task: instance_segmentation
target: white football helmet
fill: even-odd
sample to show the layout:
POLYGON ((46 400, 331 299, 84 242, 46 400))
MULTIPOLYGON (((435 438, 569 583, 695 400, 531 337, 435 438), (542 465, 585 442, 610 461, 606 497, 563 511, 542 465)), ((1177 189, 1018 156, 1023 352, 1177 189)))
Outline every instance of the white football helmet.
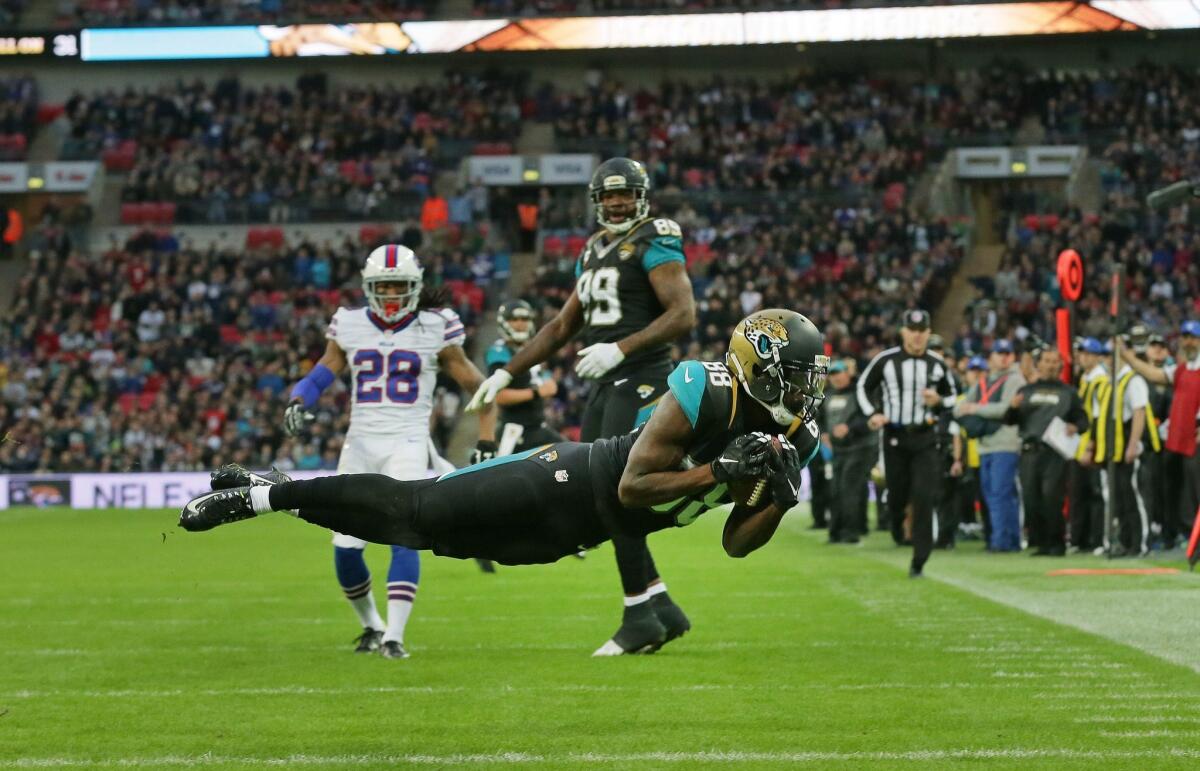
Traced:
POLYGON ((385 322, 394 322, 416 309, 423 283, 423 270, 412 250, 402 245, 388 244, 377 248, 371 252, 362 271, 363 290, 371 310, 385 322), (380 294, 378 284, 396 282, 404 285, 400 294, 380 294))

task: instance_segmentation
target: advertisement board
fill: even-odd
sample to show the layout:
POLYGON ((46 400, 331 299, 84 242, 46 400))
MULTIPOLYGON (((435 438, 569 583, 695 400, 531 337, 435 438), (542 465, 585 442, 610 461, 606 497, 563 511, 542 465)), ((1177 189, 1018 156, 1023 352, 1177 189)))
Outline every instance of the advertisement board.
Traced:
MULTIPOLYGON (((209 474, 205 472, 163 472, 159 473, 123 473, 23 474, 0 476, 0 508, 66 506, 76 509, 141 509, 180 508, 191 498, 209 491, 209 474)), ((295 479, 307 479, 335 473, 331 471, 296 471, 289 474, 295 479)))

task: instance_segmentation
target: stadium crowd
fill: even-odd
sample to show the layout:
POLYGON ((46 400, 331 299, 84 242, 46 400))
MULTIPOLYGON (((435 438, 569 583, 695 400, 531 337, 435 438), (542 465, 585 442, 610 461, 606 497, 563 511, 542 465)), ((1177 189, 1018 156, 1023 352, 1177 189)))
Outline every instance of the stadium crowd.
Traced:
POLYGON ((404 89, 376 86, 327 88, 323 78, 301 78, 297 88, 245 87, 232 75, 210 83, 180 83, 169 86, 73 95, 64 106, 70 129, 62 153, 68 159, 102 156, 111 170, 129 170, 122 196, 127 202, 168 201, 177 205, 176 222, 193 222, 397 219, 418 209, 430 190, 440 156, 438 146, 457 145, 454 159, 483 143, 512 141, 520 129, 519 79, 449 74, 437 83, 404 89))
MULTIPOLYGON (((312 437, 302 442, 286 437, 281 426, 289 388, 319 358, 325 347, 324 330, 338 304, 361 305, 358 276, 364 254, 374 245, 349 238, 334 242, 303 241, 252 248, 194 248, 170 235, 143 230, 125 243, 90 253, 73 248, 62 227, 50 224, 30 236, 30 269, 16 288, 15 303, 0 319, 0 464, 0 472, 55 471, 200 470, 231 460, 261 467, 334 468, 348 419, 348 390, 334 387, 322 397, 312 437)), ((481 243, 439 246, 431 239, 423 250, 426 281, 450 289, 450 301, 471 332, 484 305, 492 264, 481 243)))
POLYGON ((9 161, 24 160, 36 126, 37 111, 39 102, 36 83, 32 77, 23 75, 0 78, 0 159, 9 161))

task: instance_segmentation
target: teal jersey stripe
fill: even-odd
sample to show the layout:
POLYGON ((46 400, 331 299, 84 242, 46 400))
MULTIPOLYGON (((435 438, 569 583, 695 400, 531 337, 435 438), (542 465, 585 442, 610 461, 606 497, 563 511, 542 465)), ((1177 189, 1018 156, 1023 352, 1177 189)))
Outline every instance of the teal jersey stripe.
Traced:
POLYGON ((498 343, 489 348, 485 356, 485 362, 486 366, 501 365, 507 364, 511 360, 513 355, 511 350, 504 344, 498 343))
POLYGON ((669 389, 689 420, 692 427, 696 426, 698 420, 701 403, 706 388, 707 374, 700 362, 693 360, 687 360, 678 365, 668 378, 669 389))
POLYGON ((451 478, 493 467, 531 458, 543 451, 547 445, 544 445, 529 451, 495 458, 470 466, 450 472, 438 477, 438 482, 451 478))
POLYGON ((807 467, 815 457, 821 448, 821 443, 819 439, 815 445, 812 451, 808 457, 805 461, 804 466, 807 467))
POLYGON ((655 268, 669 262, 687 263, 682 248, 682 243, 680 238, 672 236, 655 238, 644 254, 642 260, 644 271, 649 272, 655 268))

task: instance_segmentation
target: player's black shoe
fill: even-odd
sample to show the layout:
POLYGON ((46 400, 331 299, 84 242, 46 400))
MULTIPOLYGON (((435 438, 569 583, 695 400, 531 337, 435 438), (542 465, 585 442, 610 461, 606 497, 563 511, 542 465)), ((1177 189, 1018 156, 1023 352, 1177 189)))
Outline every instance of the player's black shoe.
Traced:
POLYGON ((691 629, 691 622, 681 608, 671 600, 665 591, 652 597, 648 602, 657 618, 666 630, 666 636, 663 645, 682 636, 691 629))
POLYGON ((383 642, 380 648, 380 653, 384 658, 395 659, 401 659, 408 658, 410 654, 406 650, 401 642, 392 640, 388 640, 383 642))
POLYGON ((658 618, 648 601, 635 605, 625 607, 621 626, 611 639, 593 653, 595 657, 631 654, 647 654, 656 652, 667 640, 667 629, 658 618))
POLYGON ((476 558, 476 563, 482 573, 493 574, 497 573, 495 564, 492 560, 476 558))
POLYGON ((227 464, 219 467, 210 474, 210 488, 215 491, 250 486, 267 485, 291 481, 290 477, 273 467, 270 471, 260 473, 254 472, 238 464, 227 464))
POLYGON ((250 487, 240 487, 210 493, 194 498, 185 505, 180 515, 179 524, 183 529, 192 532, 206 531, 218 526, 254 517, 256 516, 250 500, 250 487))
POLYGON ((355 644, 354 653, 372 653, 380 650, 383 635, 383 631, 374 629, 370 627, 364 627, 362 634, 354 640, 355 644))

